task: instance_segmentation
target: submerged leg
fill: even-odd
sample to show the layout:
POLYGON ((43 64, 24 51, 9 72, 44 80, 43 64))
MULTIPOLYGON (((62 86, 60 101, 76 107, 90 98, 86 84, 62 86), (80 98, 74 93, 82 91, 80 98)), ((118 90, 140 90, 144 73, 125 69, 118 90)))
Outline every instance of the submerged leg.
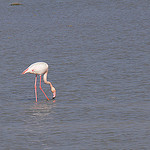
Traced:
POLYGON ((37 101, 37 85, 36 87, 37 80, 37 76, 36 74, 35 81, 35 91, 36 103, 37 101))
POLYGON ((49 99, 43 90, 41 86, 41 74, 40 76, 40 86, 39 87, 47 99, 48 101, 49 99))

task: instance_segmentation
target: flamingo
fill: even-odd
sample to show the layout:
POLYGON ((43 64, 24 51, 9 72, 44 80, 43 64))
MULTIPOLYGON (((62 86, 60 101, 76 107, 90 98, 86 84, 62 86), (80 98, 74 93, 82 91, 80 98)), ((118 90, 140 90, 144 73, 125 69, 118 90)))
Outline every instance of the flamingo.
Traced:
POLYGON ((48 68, 48 64, 44 62, 37 62, 32 64, 27 68, 27 69, 22 72, 22 74, 24 74, 29 73, 34 74, 36 75, 35 78, 35 87, 34 85, 35 89, 35 93, 36 101, 37 103, 37 85, 36 87, 37 81, 37 75, 39 75, 40 77, 40 83, 39 87, 47 99, 48 101, 49 99, 43 90, 41 86, 41 78, 42 74, 43 76, 44 83, 49 84, 52 92, 53 94, 53 100, 56 96, 56 90, 53 86, 51 82, 47 81, 48 68))

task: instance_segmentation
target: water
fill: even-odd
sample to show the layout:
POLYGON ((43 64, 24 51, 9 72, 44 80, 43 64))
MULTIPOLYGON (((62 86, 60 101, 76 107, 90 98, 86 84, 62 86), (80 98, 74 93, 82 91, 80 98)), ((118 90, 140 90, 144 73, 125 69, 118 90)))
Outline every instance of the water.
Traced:
MULTIPOLYGON (((150 40, 150 30, 149 26, 150 22, 150 2, 147 0, 140 1, 122 0, 89 0, 83 1, 63 0, 47 0, 43 1, 35 0, 18 1, 24 5, 16 6, 9 6, 13 2, 9 0, 2 0, 0 8, 0 48, 0 62, 1 71, 0 90, 0 132, 0 144, 1 150, 74 150, 148 150, 150 146, 149 142, 150 140, 150 87, 149 83, 150 79, 150 40), (46 101, 42 92, 38 88, 38 103, 35 103, 34 90, 34 75, 29 74, 21 75, 21 73, 29 65, 38 61, 46 61, 49 65, 49 69, 48 80, 51 81, 57 90, 57 95, 56 102, 46 101)), ((43 88, 49 97, 52 97, 49 86, 42 83, 43 88)))

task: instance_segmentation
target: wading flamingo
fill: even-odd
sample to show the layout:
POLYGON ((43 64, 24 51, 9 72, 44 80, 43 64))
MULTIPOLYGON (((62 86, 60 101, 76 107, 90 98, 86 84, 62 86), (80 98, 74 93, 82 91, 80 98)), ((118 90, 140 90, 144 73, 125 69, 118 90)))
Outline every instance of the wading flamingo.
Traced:
POLYGON ((40 75, 40 83, 39 87, 44 94, 48 101, 49 99, 41 87, 41 78, 42 74, 43 76, 44 83, 49 84, 51 88, 51 90, 53 94, 53 100, 56 96, 56 91, 51 82, 47 81, 48 68, 48 64, 44 62, 37 62, 32 64, 26 69, 26 70, 21 73, 24 74, 29 73, 34 74, 36 75, 35 80, 35 87, 34 85, 35 89, 35 93, 36 101, 37 103, 37 85, 36 87, 37 79, 37 75, 40 75))

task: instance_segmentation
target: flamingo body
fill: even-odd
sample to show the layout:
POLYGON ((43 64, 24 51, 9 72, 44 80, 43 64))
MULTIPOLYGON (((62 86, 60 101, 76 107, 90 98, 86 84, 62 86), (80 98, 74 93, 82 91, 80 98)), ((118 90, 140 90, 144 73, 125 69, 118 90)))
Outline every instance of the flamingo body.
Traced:
POLYGON ((24 74, 29 73, 34 74, 36 75, 35 80, 35 89, 36 103, 37 101, 37 89, 36 85, 37 81, 37 75, 40 75, 40 86, 39 86, 41 90, 44 94, 48 101, 49 99, 41 87, 41 78, 42 74, 43 76, 44 83, 49 84, 51 88, 51 90, 53 94, 53 100, 56 96, 56 91, 51 82, 47 81, 48 68, 48 64, 44 62, 37 62, 32 64, 27 68, 27 69, 22 72, 22 74, 24 74))
POLYGON ((38 62, 31 64, 25 71, 23 74, 28 73, 42 75, 47 71, 48 71, 48 64, 44 62, 38 62))

